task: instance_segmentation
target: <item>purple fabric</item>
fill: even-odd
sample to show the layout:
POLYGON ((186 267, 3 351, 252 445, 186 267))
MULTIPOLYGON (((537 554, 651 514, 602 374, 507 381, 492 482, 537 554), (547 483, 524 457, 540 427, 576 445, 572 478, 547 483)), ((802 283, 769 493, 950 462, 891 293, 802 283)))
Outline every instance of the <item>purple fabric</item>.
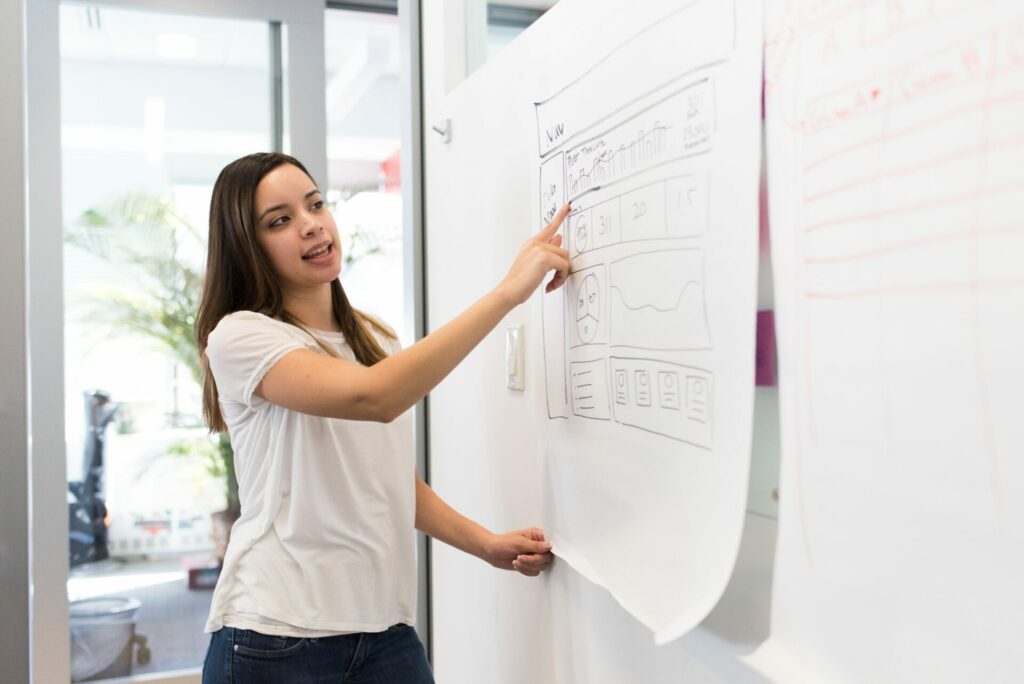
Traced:
POLYGON ((774 318, 774 312, 770 310, 757 312, 756 346, 756 365, 755 382, 756 386, 776 386, 777 382, 776 349, 774 318))

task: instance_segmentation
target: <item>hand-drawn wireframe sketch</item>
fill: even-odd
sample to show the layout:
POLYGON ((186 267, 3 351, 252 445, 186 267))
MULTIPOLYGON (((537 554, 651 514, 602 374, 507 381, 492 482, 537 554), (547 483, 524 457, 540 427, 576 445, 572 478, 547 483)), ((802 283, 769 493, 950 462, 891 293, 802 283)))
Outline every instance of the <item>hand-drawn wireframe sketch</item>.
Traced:
POLYGON ((541 165, 540 188, 541 208, 540 225, 548 224, 565 202, 564 179, 564 154, 560 152, 545 160, 541 165))
POLYGON ((576 331, 581 342, 587 344, 594 342, 602 319, 600 295, 600 286, 595 274, 588 274, 576 290, 576 331))
POLYGON ((577 211, 568 217, 568 227, 569 243, 571 247, 573 255, 577 255, 592 248, 593 249, 591 211, 577 211))
POLYGON ((704 350, 712 348, 704 294, 704 268, 703 251, 699 249, 680 249, 636 254, 613 262, 610 266, 610 346, 669 351, 704 350))
MULTIPOLYGON (((562 307, 546 301, 543 310, 548 418, 567 418, 570 413, 583 417, 575 403, 571 368, 579 348, 601 346, 606 356, 616 347, 651 353, 651 361, 675 362, 656 354, 712 350, 712 337, 705 299, 704 265, 701 239, 708 232, 710 175, 706 157, 713 149, 715 128, 714 79, 709 73, 695 73, 676 79, 587 129, 581 127, 565 145, 552 148, 540 166, 541 219, 548 219, 563 201, 574 202, 563 229, 564 243, 570 254, 570 275, 562 307)), ((680 430, 667 429, 661 434, 676 439, 680 430)), ((621 424, 644 428, 645 424, 623 420, 621 424)), ((705 446, 706 439, 682 440, 705 446)))
POLYGON ((607 363, 604 357, 590 361, 580 362, 570 363, 571 393, 573 414, 579 417, 606 420, 610 419, 610 406, 608 398, 607 375, 607 363))
POLYGON ((665 181, 666 223, 666 232, 681 237, 699 237, 707 229, 708 219, 708 192, 706 175, 692 175, 671 178, 665 181))
MULTIPOLYGON (((570 260, 566 286, 544 296, 540 308, 543 342, 543 383, 547 410, 541 429, 553 534, 562 559, 593 581, 608 588, 624 608, 654 630, 657 643, 673 640, 700 622, 717 602, 734 565, 743 525, 749 466, 756 322, 758 176, 760 157, 761 4, 722 0, 653 0, 644 3, 580 0, 587 8, 563 49, 556 47, 543 68, 526 76, 533 99, 538 153, 533 177, 538 219, 545 224, 566 201, 572 205, 560 234, 570 260), (672 558, 650 553, 652 539, 669 537, 693 540, 672 558), (645 566, 631 570, 605 552, 612 540, 645 566), (602 503, 619 502, 612 512, 602 503)), ((548 38, 539 24, 535 36, 548 38)))
POLYGON ((607 128, 569 149, 565 153, 566 195, 571 200, 586 192, 624 179, 650 168, 672 161, 707 152, 711 149, 714 126, 713 92, 710 76, 688 84, 627 119, 607 128))
POLYGON ((733 52, 736 40, 734 3, 723 4, 718 0, 691 0, 680 5, 662 21, 655 23, 616 47, 586 72, 535 106, 539 155, 544 159, 553 151, 575 141, 606 119, 615 115, 622 103, 651 102, 651 84, 657 84, 655 102, 673 89, 661 86, 676 84, 685 74, 704 73, 727 60, 733 52), (674 59, 651 59, 651 46, 671 44, 676 46, 674 59), (643 78, 622 79, 621 66, 625 64, 644 65, 643 78), (615 83, 614 93, 609 92, 609 83, 615 83))
POLYGON ((569 278, 568 288, 571 293, 569 300, 573 307, 573 314, 569 322, 570 338, 569 343, 570 349, 583 345, 607 343, 607 324, 605 286, 605 267, 600 265, 572 272, 569 278))
POLYGON ((713 374, 708 370, 648 359, 638 359, 610 356, 614 391, 613 409, 615 421, 708 449, 712 444, 712 408, 713 374))

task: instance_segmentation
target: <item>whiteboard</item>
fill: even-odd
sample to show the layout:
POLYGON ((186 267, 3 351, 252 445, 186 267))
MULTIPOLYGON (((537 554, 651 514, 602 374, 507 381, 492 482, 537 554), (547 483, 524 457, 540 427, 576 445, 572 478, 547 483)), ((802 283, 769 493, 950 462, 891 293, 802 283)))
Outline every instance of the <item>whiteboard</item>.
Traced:
POLYGON ((677 638, 701 622, 722 595, 735 561, 744 519, 750 452, 758 249, 758 176, 760 165, 761 18, 758 4, 699 0, 683 3, 588 3, 575 29, 547 59, 523 66, 532 108, 537 224, 546 223, 566 200, 573 203, 561 233, 570 255, 570 276, 564 288, 540 299, 543 371, 538 400, 548 487, 547 523, 558 555, 592 581, 608 589, 620 604, 654 632, 658 644, 677 638))
POLYGON ((1016 682, 1024 669, 1024 458, 1021 388, 1024 384, 1024 226, 1021 205, 1024 175, 1024 9, 1018 1, 942 0, 893 2, 770 3, 766 52, 769 182, 779 348, 783 455, 779 531, 772 623, 773 646, 800 669, 799 682, 1016 682))

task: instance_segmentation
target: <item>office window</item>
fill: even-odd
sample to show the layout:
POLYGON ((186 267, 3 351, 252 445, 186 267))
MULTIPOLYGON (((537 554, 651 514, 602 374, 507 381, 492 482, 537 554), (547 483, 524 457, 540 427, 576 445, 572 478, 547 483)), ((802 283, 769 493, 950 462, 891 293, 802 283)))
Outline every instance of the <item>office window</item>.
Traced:
POLYGON ((328 160, 327 197, 332 206, 342 240, 343 271, 340 279, 353 306, 381 318, 396 330, 405 345, 411 343, 413 331, 405 330, 403 241, 400 154, 399 28, 397 15, 328 9, 325 20, 326 96, 328 135, 328 160))
POLYGON ((552 7, 557 0, 538 0, 514 3, 504 2, 487 2, 487 32, 486 45, 487 59, 491 59, 500 52, 513 40, 546 11, 552 7))
POLYGON ((62 156, 64 229, 66 443, 69 487, 72 672, 74 681, 199 667, 209 639, 202 631, 211 595, 207 586, 215 577, 212 514, 226 507, 226 481, 218 440, 210 438, 202 421, 192 324, 204 264, 210 191, 220 169, 234 158, 271 147, 271 46, 267 22, 189 17, 67 3, 60 7, 62 156))

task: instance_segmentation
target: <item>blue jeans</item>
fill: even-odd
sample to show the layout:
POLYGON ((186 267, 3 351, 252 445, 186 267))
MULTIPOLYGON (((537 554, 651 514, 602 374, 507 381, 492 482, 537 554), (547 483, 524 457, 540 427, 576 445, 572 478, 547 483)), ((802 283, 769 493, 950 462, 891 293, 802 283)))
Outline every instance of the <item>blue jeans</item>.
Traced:
POLYGON ((434 680, 423 646, 413 628, 399 623, 381 633, 364 633, 317 638, 304 638, 269 636, 254 631, 225 627, 212 634, 203 669, 202 684, 339 684, 433 684, 434 680))

